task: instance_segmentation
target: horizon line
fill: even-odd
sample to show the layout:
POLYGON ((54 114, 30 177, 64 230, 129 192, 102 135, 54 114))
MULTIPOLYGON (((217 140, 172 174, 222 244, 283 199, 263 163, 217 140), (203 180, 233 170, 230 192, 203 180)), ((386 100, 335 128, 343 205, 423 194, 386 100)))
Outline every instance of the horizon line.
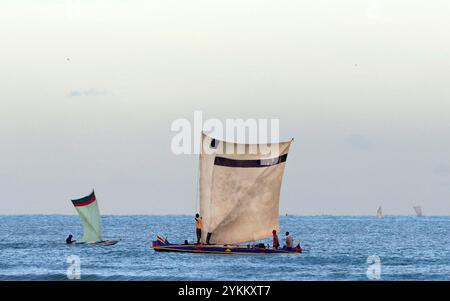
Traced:
MULTIPOLYGON (((288 217, 292 216, 303 217, 322 217, 326 216, 333 217, 373 217, 377 218, 377 214, 286 214, 288 215, 283 214, 278 217, 288 217)), ((142 214, 124 214, 111 213, 107 214, 101 214, 102 218, 104 216, 193 216, 196 214, 176 213, 168 213, 160 214, 162 213, 142 214)), ((12 214, 8 213, 0 213, 0 217, 13 216, 78 216, 77 213, 70 214, 58 213, 16 213, 12 214)), ((450 214, 436 215, 426 215, 418 216, 414 214, 385 214, 382 218, 389 217, 450 217, 450 214)))

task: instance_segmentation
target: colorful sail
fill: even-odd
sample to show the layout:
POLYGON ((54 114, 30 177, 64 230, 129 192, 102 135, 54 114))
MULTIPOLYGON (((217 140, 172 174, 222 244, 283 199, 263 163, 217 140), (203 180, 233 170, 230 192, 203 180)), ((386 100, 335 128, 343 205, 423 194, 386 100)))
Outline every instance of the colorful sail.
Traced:
POLYGON ((274 154, 261 151, 260 145, 241 144, 231 143, 217 140, 202 133, 202 150, 200 156, 200 213, 203 219, 202 228, 202 242, 208 241, 213 244, 234 244, 263 239, 272 235, 274 229, 279 231, 279 200, 282 178, 291 141, 270 145, 274 149, 278 149, 278 153, 274 154), (240 154, 236 152, 230 154, 229 149, 241 150, 240 154))
POLYGON ((83 231, 84 233, 82 239, 77 242, 85 243, 98 242, 102 241, 102 233, 101 218, 98 205, 94 191, 89 195, 80 199, 72 200, 72 202, 76 209, 80 217, 83 227, 83 231))
POLYGON ((382 212, 382 208, 383 207, 379 206, 377 212, 377 217, 379 218, 383 218, 384 217, 382 212))

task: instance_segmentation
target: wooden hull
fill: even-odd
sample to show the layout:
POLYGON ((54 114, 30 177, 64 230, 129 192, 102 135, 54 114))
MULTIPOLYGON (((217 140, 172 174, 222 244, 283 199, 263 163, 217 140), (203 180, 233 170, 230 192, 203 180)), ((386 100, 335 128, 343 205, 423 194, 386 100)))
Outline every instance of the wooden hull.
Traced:
POLYGON ((218 254, 241 255, 254 255, 277 254, 301 254, 301 248, 279 249, 261 248, 244 246, 240 245, 227 246, 221 245, 206 245, 198 244, 200 245, 190 244, 185 245, 183 244, 170 244, 166 243, 162 244, 157 241, 153 241, 153 249, 158 252, 172 252, 187 253, 210 254, 218 254))
POLYGON ((75 243, 78 244, 95 245, 104 246, 109 246, 117 244, 120 240, 104 240, 106 241, 93 242, 79 243, 75 243))

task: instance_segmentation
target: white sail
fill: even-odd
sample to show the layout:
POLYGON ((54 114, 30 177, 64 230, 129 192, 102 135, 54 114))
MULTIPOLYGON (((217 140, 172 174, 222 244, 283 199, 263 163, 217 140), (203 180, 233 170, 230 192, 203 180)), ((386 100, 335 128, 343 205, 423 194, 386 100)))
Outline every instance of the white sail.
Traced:
POLYGON ((72 202, 76 209, 80 217, 83 227, 83 231, 84 233, 82 239, 78 242, 97 242, 102 241, 102 233, 101 218, 98 205, 94 191, 89 195, 80 199, 72 200, 72 202))
POLYGON ((265 154, 259 150, 253 153, 255 145, 231 143, 217 140, 202 133, 202 151, 200 157, 200 213, 203 219, 202 228, 202 241, 206 242, 207 234, 210 233, 210 243, 221 244, 233 244, 262 239, 269 237, 274 229, 279 231, 279 198, 283 173, 287 156, 291 141, 271 145, 279 148, 278 154, 265 154), (230 149, 240 149, 245 151, 240 154, 228 154, 230 149))
POLYGON ((423 212, 421 206, 416 206, 412 207, 414 208, 416 215, 416 216, 420 217, 423 216, 423 212))
POLYGON ((382 212, 382 208, 380 205, 377 210, 377 217, 379 218, 383 218, 384 217, 382 212))

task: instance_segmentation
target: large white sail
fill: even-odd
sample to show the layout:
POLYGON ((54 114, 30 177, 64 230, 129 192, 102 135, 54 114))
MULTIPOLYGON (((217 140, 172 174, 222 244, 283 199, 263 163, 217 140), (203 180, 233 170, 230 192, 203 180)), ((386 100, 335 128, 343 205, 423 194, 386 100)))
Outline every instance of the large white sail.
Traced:
POLYGON ((210 243, 221 244, 233 244, 262 239, 269 237, 274 229, 279 231, 279 197, 285 164, 291 141, 271 145, 279 150, 277 154, 261 152, 259 148, 254 152, 255 145, 231 143, 217 140, 202 133, 202 149, 200 157, 200 213, 203 219, 202 228, 202 241, 206 242, 208 233, 210 233, 210 243), (240 154, 228 154, 231 149, 245 150, 240 154))
POLYGON ((420 217, 423 216, 423 212, 421 206, 416 206, 412 207, 414 208, 416 215, 416 216, 420 217))
POLYGON ((383 218, 384 216, 383 215, 382 208, 380 205, 377 210, 377 217, 379 218, 383 218))

